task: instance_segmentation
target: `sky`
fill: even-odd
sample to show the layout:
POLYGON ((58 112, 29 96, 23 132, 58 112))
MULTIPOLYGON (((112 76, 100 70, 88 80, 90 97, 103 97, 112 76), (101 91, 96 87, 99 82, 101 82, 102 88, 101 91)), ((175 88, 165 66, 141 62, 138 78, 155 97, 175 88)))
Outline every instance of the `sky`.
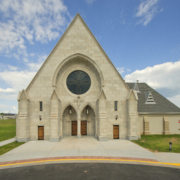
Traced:
POLYGON ((180 108, 180 21, 179 0, 91 0, 0 0, 0 112, 18 113, 18 104, 17 100, 18 92, 25 89, 54 47, 66 29, 77 13, 80 14, 115 66, 126 82, 135 82, 137 79, 141 83, 145 82, 180 108))

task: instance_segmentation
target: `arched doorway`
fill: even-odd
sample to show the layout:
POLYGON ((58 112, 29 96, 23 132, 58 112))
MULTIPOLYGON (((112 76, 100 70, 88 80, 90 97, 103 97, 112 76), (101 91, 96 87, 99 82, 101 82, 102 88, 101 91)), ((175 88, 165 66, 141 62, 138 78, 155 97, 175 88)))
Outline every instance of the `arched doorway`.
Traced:
POLYGON ((81 113, 81 133, 82 137, 84 135, 91 136, 95 136, 95 115, 94 111, 91 107, 91 106, 88 105, 84 107, 81 113))
POLYGON ((63 123, 62 127, 63 126, 62 130, 63 134, 63 136, 72 136, 72 135, 76 136, 77 134, 77 115, 76 111, 73 107, 73 106, 70 105, 66 107, 63 113, 63 123))

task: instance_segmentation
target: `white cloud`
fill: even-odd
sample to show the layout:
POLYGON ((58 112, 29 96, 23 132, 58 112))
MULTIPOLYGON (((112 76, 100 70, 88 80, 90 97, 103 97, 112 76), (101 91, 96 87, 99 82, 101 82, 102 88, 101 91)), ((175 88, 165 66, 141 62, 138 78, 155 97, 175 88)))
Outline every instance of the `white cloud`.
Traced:
POLYGON ((6 84, 10 85, 10 86, 18 92, 19 91, 23 89, 25 89, 32 79, 36 73, 36 71, 31 71, 33 72, 29 71, 3 71, 5 72, 0 72, 0 78, 6 82, 6 84))
POLYGON ((17 91, 15 90, 10 88, 4 89, 0 88, 0 93, 13 93, 17 91))
POLYGON ((23 60, 23 61, 27 63, 29 60, 28 59, 24 57, 23 60))
MULTIPOLYGON (((5 83, 11 88, 4 89, 0 88, 0 97, 1 103, 4 99, 5 103, 7 100, 12 103, 18 102, 17 101, 18 92, 22 90, 22 89, 26 89, 26 88, 31 81, 35 75, 37 71, 40 67, 46 58, 48 56, 43 54, 38 57, 37 63, 27 63, 28 69, 23 71, 18 71, 14 69, 17 67, 9 66, 8 64, 8 66, 10 70, 8 70, 4 64, 0 64, 0 69, 1 67, 3 71, 0 72, 0 80, 5 83), (7 70, 4 70, 5 69, 7 70)), ((8 110, 8 109, 14 112, 17 112, 17 107, 15 106, 3 106, 3 108, 0 107, 0 110, 4 112, 8 110)))
POLYGON ((88 2, 86 3, 91 4, 97 0, 85 0, 85 2, 88 2))
POLYGON ((34 53, 30 53, 30 56, 34 57, 32 56, 36 55, 34 53))
POLYGON ((35 71, 39 70, 40 66, 41 68, 42 63, 29 63, 27 64, 30 68, 30 70, 34 70, 35 71))
POLYGON ((39 62, 44 62, 46 59, 48 55, 44 54, 40 55, 39 54, 38 61, 39 62))
POLYGON ((0 113, 10 113, 8 112, 13 113, 17 113, 18 111, 17 107, 16 106, 12 106, 3 104, 0 104, 0 113))
POLYGON ((17 67, 16 67, 9 65, 8 64, 9 69, 14 71, 17 70, 17 67))
POLYGON ((13 53, 13 55, 16 59, 20 60, 19 55, 15 53, 13 53))
POLYGON ((31 71, 38 71, 43 63, 47 57, 47 55, 45 54, 41 55, 39 55, 38 59, 38 63, 27 63, 27 64, 29 67, 31 71))
POLYGON ((132 71, 130 70, 132 69, 127 69, 128 72, 132 71))
POLYGON ((120 67, 122 68, 117 68, 117 69, 120 74, 124 73, 124 67, 120 67))
POLYGON ((141 18, 140 19, 137 23, 138 24, 143 24, 145 26, 151 21, 158 12, 162 12, 162 10, 158 11, 157 4, 159 0, 145 0, 142 2, 141 3, 137 9, 137 12, 135 13, 135 17, 141 18))
MULTIPOLYGON (((12 50, 16 49, 20 52, 26 52, 26 42, 33 44, 34 41, 39 41, 43 43, 56 39, 61 34, 59 34, 68 23, 65 16, 69 16, 68 10, 66 6, 64 5, 62 0, 25 0, 27 1, 21 0, 10 0, 6 1, 0 1, 0 14, 1 18, 0 27, 0 53, 4 53, 9 54, 12 50)), ((15 57, 18 58, 18 54, 14 54, 15 57)))
POLYGON ((169 97, 168 99, 179 107, 180 107, 180 95, 175 95, 177 96, 169 97))
POLYGON ((175 98, 178 97, 179 97, 180 93, 180 61, 176 61, 178 62, 167 62, 162 64, 156 65, 152 67, 148 67, 142 70, 137 70, 130 74, 126 75, 124 79, 127 81, 125 82, 134 82, 137 80, 139 80, 139 82, 144 82, 146 83, 153 88, 159 91, 161 94, 170 99, 177 105, 180 106, 180 98, 175 98))

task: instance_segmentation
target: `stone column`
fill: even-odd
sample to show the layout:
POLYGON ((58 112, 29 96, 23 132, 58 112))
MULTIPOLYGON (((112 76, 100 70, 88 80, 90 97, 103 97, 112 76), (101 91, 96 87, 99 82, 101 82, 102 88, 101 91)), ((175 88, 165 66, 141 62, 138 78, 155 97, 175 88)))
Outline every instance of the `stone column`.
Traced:
POLYGON ((25 90, 23 90, 19 95, 20 97, 18 98, 19 110, 16 121, 18 126, 16 134, 16 140, 19 142, 26 142, 30 140, 29 123, 29 107, 30 101, 27 95, 25 90))
POLYGON ((97 122, 98 118, 96 116, 95 118, 95 138, 97 138, 98 134, 97 130, 99 129, 97 129, 98 125, 98 120, 97 122))
POLYGON ((50 122, 50 128, 51 126, 50 133, 50 141, 53 142, 58 142, 60 139, 60 101, 57 94, 56 90, 53 90, 52 95, 50 99, 51 103, 51 107, 50 122))
POLYGON ((138 99, 137 97, 137 93, 135 91, 131 90, 130 91, 130 92, 126 101, 126 105, 127 121, 127 134, 126 138, 129 140, 138 140, 139 136, 138 127, 138 118, 137 103, 138 99))
POLYGON ((81 120, 80 111, 78 109, 77 118, 77 127, 78 125, 77 138, 80 139, 81 137, 81 120))
POLYGON ((86 117, 87 123, 87 136, 91 136, 92 132, 92 128, 91 119, 89 115, 87 113, 86 117))
POLYGON ((63 118, 60 118, 60 137, 62 140, 63 136, 63 128, 62 127, 63 125, 62 120, 63 122, 63 118))

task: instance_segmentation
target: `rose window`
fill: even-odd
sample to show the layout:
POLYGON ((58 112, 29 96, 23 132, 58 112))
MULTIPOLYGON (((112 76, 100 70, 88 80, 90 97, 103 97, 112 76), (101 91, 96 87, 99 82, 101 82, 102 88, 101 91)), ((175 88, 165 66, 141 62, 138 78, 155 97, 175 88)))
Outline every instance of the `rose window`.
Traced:
POLYGON ((86 93, 89 89, 91 85, 91 80, 89 76, 86 72, 78 70, 76 70, 69 74, 69 75, 67 79, 67 86, 70 91, 75 94, 80 94, 78 95, 86 93))

